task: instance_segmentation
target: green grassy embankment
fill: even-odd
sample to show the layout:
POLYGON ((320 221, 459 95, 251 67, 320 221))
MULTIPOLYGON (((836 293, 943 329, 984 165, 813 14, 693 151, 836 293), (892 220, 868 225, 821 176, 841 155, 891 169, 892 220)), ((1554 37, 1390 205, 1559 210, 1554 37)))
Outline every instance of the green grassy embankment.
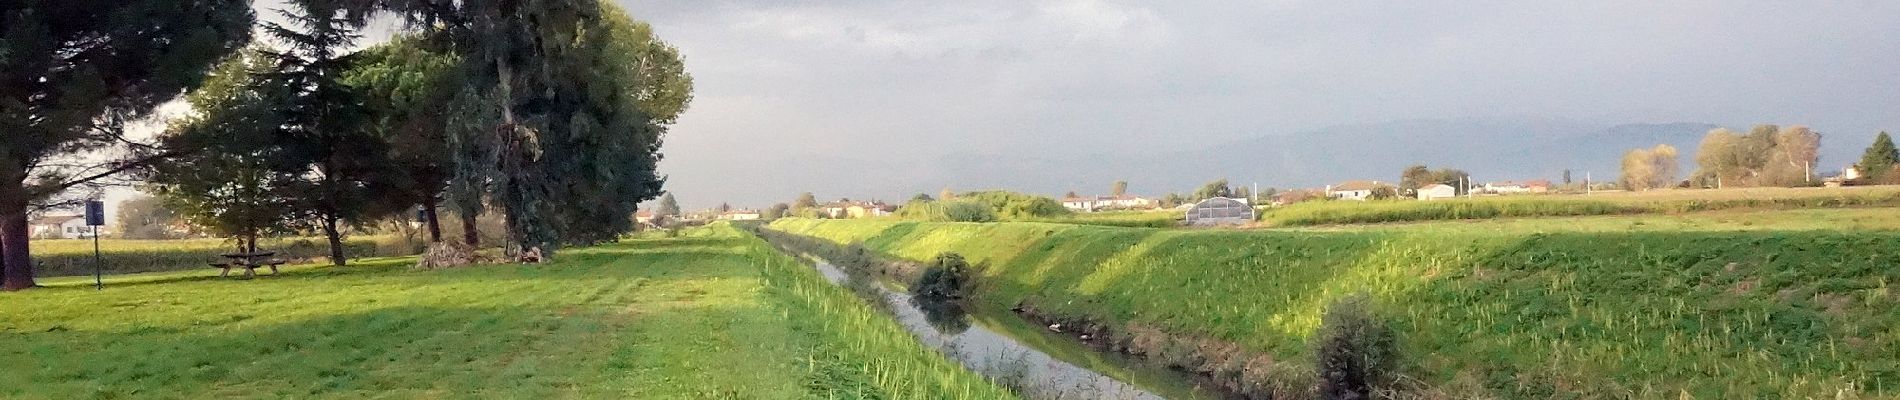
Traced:
POLYGON ((111 277, 103 292, 92 291, 90 279, 52 278, 45 287, 0 296, 0 397, 13 398, 724 398, 848 398, 993 399, 1011 395, 917 343, 897 325, 789 257, 726 226, 690 230, 680 238, 631 240, 621 244, 563 251, 554 263, 539 265, 492 265, 433 271, 411 270, 411 259, 368 260, 349 267, 293 266, 282 275, 247 280, 207 277, 193 271, 111 277))
MULTIPOLYGON (((222 239, 141 240, 102 239, 99 244, 104 273, 111 274, 208 269, 208 262, 225 260, 218 255, 235 251, 235 243, 222 239)), ((36 275, 43 276, 92 275, 94 268, 94 244, 92 240, 35 240, 31 242, 33 257, 37 264, 36 275)), ((259 251, 273 251, 286 260, 315 261, 329 257, 329 247, 324 238, 267 239, 259 241, 259 251)), ((393 236, 369 236, 345 240, 345 251, 351 258, 402 256, 415 254, 402 244, 401 239, 393 236)))
POLYGON ((1900 187, 1856 187, 1852 188, 1763 188, 1708 190, 1664 190, 1647 192, 1588 195, 1509 196, 1427 201, 1400 200, 1363 202, 1351 201, 1315 201, 1268 209, 1262 213, 1261 220, 1269 226, 1301 226, 1501 218, 1652 214, 1670 214, 1737 209, 1766 210, 1900 206, 1900 187))
POLYGON ((1553 232, 1428 230, 1413 232, 1401 229, 1329 232, 1138 229, 1039 223, 925 223, 890 221, 780 220, 771 229, 865 247, 899 259, 922 260, 944 251, 959 252, 977 265, 983 279, 977 296, 990 307, 1025 305, 1052 317, 1096 321, 1121 331, 1118 340, 1165 360, 1296 392, 1312 382, 1309 340, 1327 302, 1354 292, 1369 292, 1399 334, 1404 373, 1426 397, 1567 398, 1884 398, 1900 395, 1900 297, 1892 287, 1900 278, 1900 231, 1553 232), (1167 337, 1212 338, 1262 356, 1227 360, 1167 337))

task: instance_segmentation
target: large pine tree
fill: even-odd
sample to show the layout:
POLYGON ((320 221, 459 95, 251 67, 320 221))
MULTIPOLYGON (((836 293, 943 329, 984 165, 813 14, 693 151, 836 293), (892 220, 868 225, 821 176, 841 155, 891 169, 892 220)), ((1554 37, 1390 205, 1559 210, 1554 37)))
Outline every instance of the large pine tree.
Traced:
POLYGON ((253 17, 247 0, 63 0, 59 1, 0 1, 0 79, 0 131, 7 135, 0 143, 0 271, 0 290, 18 290, 34 286, 27 227, 28 205, 41 204, 69 188, 142 166, 163 155, 134 150, 135 157, 73 168, 58 158, 107 149, 150 150, 141 146, 127 146, 122 124, 144 115, 160 103, 177 97, 183 89, 197 85, 207 69, 248 41, 253 17))
POLYGON ((385 174, 388 166, 386 144, 373 132, 371 116, 358 89, 344 83, 343 78, 355 59, 348 51, 359 37, 355 30, 363 24, 360 16, 353 16, 328 1, 307 1, 296 9, 279 11, 292 25, 266 23, 263 29, 285 46, 283 50, 269 52, 277 60, 277 68, 265 76, 264 84, 279 92, 282 120, 277 137, 301 179, 298 183, 297 208, 324 233, 329 244, 332 264, 344 265, 347 259, 342 242, 344 223, 363 223, 369 215, 377 176, 385 174))
POLYGON ((1871 146, 1866 149, 1857 166, 1863 176, 1870 181, 1881 182, 1896 165, 1900 165, 1900 151, 1895 145, 1888 133, 1883 131, 1878 134, 1871 146))

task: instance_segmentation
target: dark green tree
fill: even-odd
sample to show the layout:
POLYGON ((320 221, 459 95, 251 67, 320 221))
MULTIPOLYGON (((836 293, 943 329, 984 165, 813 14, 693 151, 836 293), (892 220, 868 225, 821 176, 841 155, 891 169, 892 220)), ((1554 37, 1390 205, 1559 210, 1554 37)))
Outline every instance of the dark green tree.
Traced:
POLYGON ((1872 144, 1866 149, 1857 166, 1861 173, 1868 181, 1882 182, 1895 165, 1900 165, 1900 149, 1896 149, 1895 145, 1888 133, 1883 131, 1878 134, 1872 144))
POLYGON ((762 218, 768 220, 773 220, 787 217, 790 207, 787 203, 777 203, 766 209, 762 214, 762 218))
MULTIPOLYGON (((398 36, 391 41, 354 54, 355 61, 343 80, 358 92, 368 113, 370 132, 388 145, 387 168, 376 176, 376 187, 383 188, 371 215, 405 217, 410 210, 420 205, 422 221, 428 229, 430 242, 440 242, 442 233, 439 207, 455 170, 448 134, 452 129, 450 118, 462 85, 457 67, 461 61, 455 55, 430 48, 427 38, 412 36, 398 36)), ((471 218, 479 214, 480 197, 477 193, 474 207, 456 209, 471 218)))
POLYGON ((300 162, 291 172, 300 177, 294 190, 298 210, 323 232, 329 244, 331 263, 344 266, 348 260, 343 246, 344 224, 362 225, 370 221, 376 178, 388 171, 387 144, 371 129, 372 117, 362 94, 342 80, 356 59, 348 52, 360 35, 355 31, 364 22, 327 1, 305 1, 298 7, 278 12, 292 24, 265 23, 263 29, 286 48, 266 52, 276 59, 276 67, 260 80, 280 98, 279 110, 283 115, 275 138, 285 150, 285 162, 300 162))
POLYGON ((122 126, 201 81, 206 70, 249 40, 252 18, 248 0, 63 0, 59 1, 0 1, 0 125, 6 139, 0 141, 0 290, 18 290, 35 286, 28 237, 27 214, 31 205, 50 206, 49 202, 68 189, 142 167, 169 155, 128 139, 122 126), (126 150, 133 156, 101 162, 70 162, 62 158, 99 159, 74 156, 114 149, 126 150))
POLYGON ((1412 192, 1422 187, 1433 183, 1434 177, 1428 166, 1421 164, 1414 164, 1404 169, 1401 174, 1400 182, 1398 187, 1401 192, 1412 192))
POLYGON ((168 208, 174 209, 193 224, 235 239, 241 252, 255 251, 258 236, 292 230, 295 226, 296 191, 302 179, 295 173, 305 166, 282 146, 279 128, 284 123, 278 96, 283 93, 261 82, 276 66, 277 60, 255 49, 247 50, 217 67, 203 86, 186 97, 196 114, 173 121, 159 139, 163 148, 200 150, 182 153, 152 167, 146 180, 168 208))
POLYGON ((674 197, 671 193, 666 193, 661 196, 655 209, 655 215, 659 216, 674 217, 679 217, 681 214, 681 210, 674 197))
POLYGON ((794 209, 808 209, 817 207, 817 202, 814 195, 810 192, 804 192, 793 202, 792 207, 794 209))
POLYGON ((1194 193, 1195 198, 1194 201, 1202 200, 1215 197, 1231 197, 1233 193, 1226 179, 1219 179, 1205 184, 1194 193))
POLYGON ((927 193, 918 193, 912 197, 910 201, 914 202, 923 201, 927 202, 936 200, 927 193))
POLYGON ((1128 183, 1127 181, 1123 181, 1117 180, 1111 186, 1110 195, 1118 197, 1126 194, 1128 183))

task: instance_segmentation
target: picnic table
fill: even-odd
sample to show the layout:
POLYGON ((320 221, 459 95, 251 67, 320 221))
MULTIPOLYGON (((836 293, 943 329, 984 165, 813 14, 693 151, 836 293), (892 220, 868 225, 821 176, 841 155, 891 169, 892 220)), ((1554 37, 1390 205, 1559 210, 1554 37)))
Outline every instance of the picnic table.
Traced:
POLYGON ((210 266, 221 269, 220 277, 228 277, 229 271, 233 268, 243 268, 247 277, 255 277, 255 269, 262 267, 269 267, 273 275, 279 273, 278 266, 287 263, 283 260, 274 258, 275 252, 245 252, 243 253, 232 253, 222 254, 220 256, 231 260, 227 262, 212 262, 210 266))

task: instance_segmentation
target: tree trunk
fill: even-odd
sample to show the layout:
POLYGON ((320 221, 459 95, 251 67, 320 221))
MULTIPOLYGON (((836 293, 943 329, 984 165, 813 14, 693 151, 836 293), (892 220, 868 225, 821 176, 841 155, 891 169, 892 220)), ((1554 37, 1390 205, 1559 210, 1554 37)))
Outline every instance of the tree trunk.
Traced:
POLYGON ((513 201, 520 193, 518 176, 520 172, 519 128, 512 108, 513 96, 512 67, 504 57, 496 57, 498 95, 497 98, 503 125, 496 132, 501 137, 496 141, 500 146, 499 152, 502 188, 498 201, 503 212, 505 232, 504 254, 512 257, 525 248, 525 240, 517 213, 524 212, 518 208, 526 206, 513 201))
POLYGON ((343 244, 338 226, 338 219, 334 217, 325 217, 323 227, 330 246, 330 257, 333 265, 340 266, 346 265, 346 261, 343 244))
POLYGON ((25 175, 23 167, 0 178, 0 291, 11 291, 27 289, 36 286, 33 275, 29 243, 30 229, 28 223, 28 195, 24 185, 25 175))
POLYGON ((465 244, 472 248, 478 248, 480 244, 478 222, 476 214, 470 212, 459 215, 462 223, 463 231, 463 240, 465 244))
POLYGON ((0 211, 0 265, 0 287, 0 291, 15 291, 35 287, 36 283, 33 275, 29 245, 29 230, 27 214, 24 199, 7 202, 0 211))
POLYGON ((429 243, 440 243, 442 240, 442 233, 439 218, 437 201, 432 194, 428 199, 423 206, 425 222, 428 228, 429 238, 429 243))

